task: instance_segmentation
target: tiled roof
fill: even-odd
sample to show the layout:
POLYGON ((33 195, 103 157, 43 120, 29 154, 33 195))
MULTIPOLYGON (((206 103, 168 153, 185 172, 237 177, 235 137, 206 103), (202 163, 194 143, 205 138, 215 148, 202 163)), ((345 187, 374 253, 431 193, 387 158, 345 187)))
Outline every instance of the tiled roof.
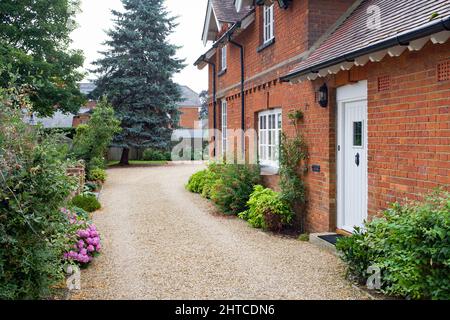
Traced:
POLYGON ((218 21, 225 22, 233 23, 237 22, 246 17, 251 10, 251 7, 245 7, 238 13, 234 4, 234 0, 210 0, 212 5, 218 21))
POLYGON ((192 107, 200 107, 201 105, 200 99, 198 94, 187 86, 183 86, 179 85, 182 95, 182 101, 178 103, 179 108, 180 107, 187 107, 185 106, 192 107))
POLYGON ((292 70, 287 77, 299 74, 309 71, 316 67, 320 68, 338 59, 357 54, 370 47, 376 48, 377 45, 403 34, 424 28, 450 17, 450 0, 363 0, 354 10, 316 49, 311 52, 309 56, 292 70), (374 12, 378 7, 380 11, 381 24, 380 28, 369 28, 368 24, 374 16, 374 12))
POLYGON ((69 114, 62 113, 61 111, 56 111, 52 117, 48 117, 44 118, 39 117, 35 114, 31 117, 28 115, 24 115, 23 122, 34 125, 37 124, 41 124, 45 128, 71 128, 72 126, 74 115, 69 113, 69 114))

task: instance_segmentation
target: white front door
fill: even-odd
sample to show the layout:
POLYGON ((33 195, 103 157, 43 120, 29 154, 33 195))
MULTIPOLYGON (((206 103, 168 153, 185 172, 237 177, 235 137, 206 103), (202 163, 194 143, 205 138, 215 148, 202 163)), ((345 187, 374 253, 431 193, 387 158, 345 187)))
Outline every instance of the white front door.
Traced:
POLYGON ((342 87, 337 89, 338 115, 338 223, 338 228, 351 232, 353 232, 355 227, 361 227, 367 218, 368 206, 367 202, 368 194, 368 173, 367 112, 367 81, 362 81, 355 84, 342 87))

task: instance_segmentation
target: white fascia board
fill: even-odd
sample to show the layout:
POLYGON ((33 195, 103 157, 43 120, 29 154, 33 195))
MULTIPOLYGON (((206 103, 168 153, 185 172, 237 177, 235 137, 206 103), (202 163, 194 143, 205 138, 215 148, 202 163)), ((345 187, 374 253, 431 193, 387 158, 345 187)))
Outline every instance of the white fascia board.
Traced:
POLYGON ((220 28, 220 22, 218 21, 212 5, 211 1, 209 1, 208 4, 205 22, 204 25, 202 38, 204 46, 206 46, 207 42, 211 40, 213 41, 216 33, 219 32, 220 28))
POLYGON ((255 13, 252 13, 242 20, 241 25, 241 29, 245 29, 249 26, 255 21, 256 17, 255 13))

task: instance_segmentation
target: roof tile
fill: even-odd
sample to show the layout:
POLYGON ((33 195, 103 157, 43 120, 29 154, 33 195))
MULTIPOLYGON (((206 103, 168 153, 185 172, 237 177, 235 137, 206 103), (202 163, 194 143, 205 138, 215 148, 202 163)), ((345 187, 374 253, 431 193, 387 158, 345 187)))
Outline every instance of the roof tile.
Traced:
POLYGON ((364 0, 351 14, 347 19, 343 21, 329 37, 325 40, 303 61, 296 66, 289 74, 295 74, 341 57, 344 57, 365 48, 395 37, 399 34, 423 27, 433 22, 429 20, 438 13, 437 18, 441 19, 450 16, 450 9, 449 0, 364 0), (379 28, 369 27, 371 19, 374 17, 374 11, 379 7, 380 19, 381 24, 379 28))

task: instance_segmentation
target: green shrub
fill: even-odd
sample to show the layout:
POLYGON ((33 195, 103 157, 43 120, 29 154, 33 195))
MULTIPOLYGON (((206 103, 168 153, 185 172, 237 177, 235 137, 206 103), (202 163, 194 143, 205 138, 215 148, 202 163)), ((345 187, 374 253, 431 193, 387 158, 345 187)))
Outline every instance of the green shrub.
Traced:
POLYGON ((70 209, 71 211, 75 213, 80 220, 84 221, 88 221, 90 219, 89 214, 88 212, 78 207, 74 206, 73 205, 70 209))
POLYGON ((77 159, 84 159, 89 168, 98 167, 103 168, 104 164, 100 164, 101 159, 103 159, 114 137, 117 133, 121 132, 120 121, 116 118, 114 109, 113 108, 104 97, 103 97, 94 110, 91 118, 87 124, 81 125, 77 128, 75 137, 73 142, 72 155, 77 159))
POLYGON ((422 202, 409 202, 403 205, 396 204, 384 213, 384 217, 376 219, 366 225, 364 231, 360 230, 352 237, 339 240, 336 247, 342 254, 343 260, 348 264, 349 272, 363 283, 368 277, 366 271, 369 266, 378 266, 382 272, 382 291, 387 294, 415 299, 450 299, 450 194, 447 192, 435 193, 422 202))
POLYGON ((224 168, 224 165, 216 163, 211 163, 208 167, 207 173, 204 177, 203 189, 201 193, 202 197, 209 199, 211 199, 211 197, 215 184, 219 182, 220 177, 222 173, 222 169, 224 168))
MULTIPOLYGON (((66 175, 68 164, 66 154, 62 154, 58 144, 59 139, 51 135, 43 134, 39 128, 27 126, 22 120, 21 111, 11 111, 9 98, 5 98, 0 88, 0 280, 0 299, 38 299, 47 297, 51 292, 51 287, 64 279, 62 257, 70 241, 66 237, 69 227, 67 219, 61 213, 59 209, 65 205, 65 200, 75 188, 74 180, 66 175)), ((20 97, 11 97, 19 101, 20 97)))
POLYGON ((210 196, 214 203, 226 214, 237 214, 246 210, 247 208, 247 203, 253 190, 253 186, 260 183, 260 170, 259 166, 253 165, 248 165, 226 164, 221 167, 217 175, 218 179, 216 181, 211 187, 210 196))
POLYGON ((88 212, 93 212, 100 209, 101 205, 95 196, 90 194, 82 194, 74 197, 71 202, 73 206, 79 207, 80 208, 88 212))
POLYGON ((94 192, 98 190, 99 190, 100 186, 96 183, 91 181, 87 182, 86 181, 84 191, 89 192, 94 192))
POLYGON ((206 170, 196 173, 190 178, 186 187, 190 192, 200 193, 203 197, 212 199, 215 204, 226 214, 237 214, 247 209, 247 203, 253 190, 253 186, 259 183, 260 179, 260 170, 259 166, 251 165, 236 165, 211 163, 206 170))
POLYGON ((105 182, 107 177, 107 174, 105 170, 100 168, 95 168, 91 170, 90 170, 88 175, 88 179, 91 181, 96 181, 105 182))
POLYGON ((209 172, 209 170, 204 170, 196 173, 191 176, 186 187, 188 191, 195 193, 200 193, 200 195, 203 191, 206 180, 207 179, 205 179, 209 172))
POLYGON ((143 154, 143 160, 148 161, 170 161, 171 159, 171 155, 169 152, 151 149, 146 149, 143 154))
POLYGON ((300 172, 299 167, 308 157, 307 147, 302 136, 297 133, 295 137, 289 138, 283 133, 280 149, 280 180, 281 196, 284 201, 290 205, 291 210, 298 213, 297 218, 301 233, 305 231, 305 216, 303 206, 306 201, 306 190, 303 178, 304 172, 300 172))
POLYGON ((280 194, 272 190, 257 184, 247 203, 249 209, 239 214, 239 217, 249 222, 249 224, 256 228, 261 228, 272 231, 280 231, 284 225, 290 224, 293 218, 293 213, 288 204, 280 198, 280 194))
POLYGON ((88 165, 89 170, 90 170, 98 168, 102 169, 106 169, 107 165, 104 157, 93 157, 95 158, 91 159, 88 165))

